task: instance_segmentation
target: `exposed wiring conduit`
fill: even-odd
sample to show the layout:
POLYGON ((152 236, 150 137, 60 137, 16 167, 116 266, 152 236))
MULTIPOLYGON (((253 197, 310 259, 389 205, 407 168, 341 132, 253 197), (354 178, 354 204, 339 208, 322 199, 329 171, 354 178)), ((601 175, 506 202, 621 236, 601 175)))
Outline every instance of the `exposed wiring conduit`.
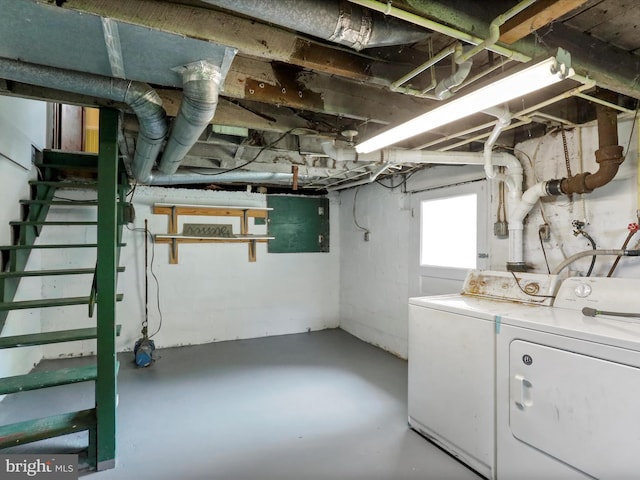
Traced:
POLYGON ((498 40, 500 36, 500 27, 507 21, 537 1, 535 0, 523 0, 506 12, 498 16, 492 20, 489 26, 489 36, 483 41, 456 60, 461 63, 466 61, 478 53, 485 49, 490 49, 498 40))

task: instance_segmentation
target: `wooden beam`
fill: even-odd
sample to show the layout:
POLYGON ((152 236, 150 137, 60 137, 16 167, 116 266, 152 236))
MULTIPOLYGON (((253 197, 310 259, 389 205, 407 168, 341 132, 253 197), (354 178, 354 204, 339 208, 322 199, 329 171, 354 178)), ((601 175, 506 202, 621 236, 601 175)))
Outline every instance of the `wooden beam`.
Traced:
POLYGON ((62 7, 107 17, 116 20, 173 33, 237 48, 240 54, 292 64, 309 69, 373 84, 388 85, 411 69, 412 65, 399 65, 395 62, 385 62, 347 51, 342 47, 334 48, 290 32, 233 15, 210 9, 152 0, 67 0, 62 7))
POLYGON ((521 39, 544 26, 551 23, 567 13, 577 8, 587 2, 587 0, 539 0, 529 7, 505 23, 501 28, 501 34, 499 40, 504 43, 511 44, 521 39))

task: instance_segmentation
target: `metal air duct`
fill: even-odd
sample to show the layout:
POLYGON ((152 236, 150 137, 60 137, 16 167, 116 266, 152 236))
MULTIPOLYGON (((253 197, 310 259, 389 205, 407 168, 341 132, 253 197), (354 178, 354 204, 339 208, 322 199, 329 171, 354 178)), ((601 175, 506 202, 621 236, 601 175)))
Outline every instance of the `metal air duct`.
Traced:
POLYGON ((279 0, 275 2, 266 2, 262 0, 204 0, 205 3, 239 13, 277 25, 347 46, 359 50, 367 48, 412 43, 423 39, 429 34, 427 30, 355 5, 343 0, 279 0))
POLYGON ((138 82, 46 66, 26 63, 14 60, 0 58, 0 77, 8 80, 116 101, 127 104, 138 117, 139 129, 132 169, 136 180, 144 182, 150 177, 150 173, 167 133, 166 114, 162 106, 162 101, 156 92, 146 83, 138 82))
POLYGON ((199 61, 185 66, 182 70, 183 78, 183 97, 178 114, 173 124, 168 142, 163 154, 159 167, 160 172, 169 175, 175 173, 184 157, 193 146, 214 116, 218 101, 218 96, 222 80, 220 68, 206 61, 199 61))

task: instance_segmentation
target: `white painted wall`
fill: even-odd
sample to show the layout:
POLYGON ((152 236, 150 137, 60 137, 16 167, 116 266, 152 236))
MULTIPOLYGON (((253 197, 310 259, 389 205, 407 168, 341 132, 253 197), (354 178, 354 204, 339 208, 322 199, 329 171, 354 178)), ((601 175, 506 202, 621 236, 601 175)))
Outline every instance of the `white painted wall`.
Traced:
MULTIPOLYGON (((357 218, 360 225, 371 230, 371 241, 367 243, 352 220, 354 189, 341 192, 340 198, 341 290, 340 303, 341 327, 362 339, 405 358, 407 353, 407 299, 410 295, 410 262, 417 256, 407 239, 411 234, 411 222, 415 222, 406 206, 411 205, 410 194, 404 194, 401 189, 390 191, 376 184, 360 187, 357 199, 357 218)), ((565 197, 545 199, 542 205, 552 230, 552 240, 545 244, 551 270, 567 256, 590 247, 584 237, 574 237, 571 221, 576 219, 588 222, 586 229, 601 248, 620 248, 627 234, 627 224, 636 222, 637 196, 638 142, 637 125, 630 143, 631 118, 620 122, 619 143, 629 150, 626 160, 612 183, 590 194, 576 197, 572 203, 565 197)), ((523 161, 528 187, 536 182, 534 174, 541 180, 566 177, 562 138, 558 133, 517 144, 516 154, 523 161)), ((597 148, 597 132, 595 124, 567 132, 568 147, 573 173, 597 170, 594 153, 597 148)), ((407 189, 413 191, 478 179, 478 170, 473 167, 433 167, 417 174, 408 182, 407 189)), ((538 225, 542 223, 540 207, 536 206, 528 217, 525 228, 525 260, 535 272, 547 272, 538 237, 538 225)), ((495 239, 491 234, 489 245, 489 269, 504 270, 508 257, 508 240, 495 239)), ((622 258, 615 276, 635 277, 640 275, 640 258, 622 258)), ((593 275, 607 275, 613 257, 600 257, 597 262, 593 275)), ((491 233, 497 207, 497 187, 492 185, 489 232, 491 233)), ((591 260, 585 259, 571 265, 571 274, 585 274, 591 260)), ((639 234, 630 247, 640 239, 639 234)))
MULTIPOLYGON (((35 169, 32 165, 32 145, 39 149, 45 148, 46 128, 46 103, 0 96, 0 205, 0 244, 12 244, 10 221, 19 220, 21 214, 19 200, 29 196, 28 180, 35 177, 35 169)), ((41 358, 41 349, 37 347, 0 350, 0 377, 23 374, 29 371, 41 358)), ((23 310, 10 312, 2 336, 39 332, 40 327, 39 311, 23 310)), ((32 279, 21 283, 15 300, 40 298, 41 285, 39 279, 32 279)), ((39 255, 35 254, 30 259, 28 268, 37 268, 39 255)))
MULTIPOLYGON (((358 337, 402 357, 406 357, 407 347, 407 300, 410 295, 410 263, 416 255, 411 249, 413 243, 410 238, 412 222, 420 219, 413 217, 411 196, 402 192, 404 188, 388 189, 376 183, 358 188, 355 213, 357 224, 370 230, 370 241, 364 242, 364 233, 354 223, 354 199, 356 188, 342 191, 340 197, 340 242, 342 254, 340 265, 341 282, 340 307, 340 327, 358 337)), ((445 185, 474 180, 482 176, 481 167, 435 166, 413 176, 407 187, 413 190, 436 188, 445 185)))
MULTIPOLYGON (((338 211, 335 196, 330 202, 331 240, 330 253, 267 254, 267 244, 258 244, 256 263, 249 263, 246 244, 196 244, 179 246, 179 264, 169 265, 168 245, 149 246, 149 260, 154 253, 153 269, 160 282, 160 306, 163 318, 162 330, 153 338, 159 348, 227 340, 296 333, 337 327, 340 323, 338 298, 340 289, 339 260, 340 256, 338 211)), ((118 320, 124 328, 117 344, 119 350, 131 350, 140 333, 144 312, 144 232, 125 230, 124 240, 127 244, 122 253, 121 263, 127 270, 119 276, 118 290, 126 295, 117 308, 118 320)), ((152 215, 153 203, 169 203, 247 206, 266 206, 266 196, 258 194, 241 192, 223 192, 138 186, 134 198, 136 214, 135 229, 142 229, 147 218, 151 233, 167 233, 167 215, 152 215)), ((85 308, 48 309, 43 315, 44 328, 51 328, 54 324, 74 329, 87 323, 85 308)), ((90 277, 44 287, 46 295, 88 295, 90 277)), ((87 355, 95 352, 95 342, 89 341, 70 344, 46 346, 45 356, 87 355)), ((159 322, 155 281, 149 272, 149 333, 157 329, 159 322)), ((91 266, 95 261, 95 253, 84 252, 79 255, 68 255, 54 260, 72 266, 91 266)), ((235 223, 234 232, 239 230, 239 221, 226 217, 181 217, 182 221, 197 223, 235 223)), ((56 230, 51 227, 43 241, 69 240, 69 228, 56 230)), ((74 241, 95 241, 94 228, 78 227, 74 241)), ((77 198, 95 196, 93 192, 65 191, 64 196, 77 198)), ((249 227, 253 233, 266 233, 266 226, 249 227)), ((96 213, 86 208, 86 218, 79 214, 78 219, 89 218, 96 213)), ((65 213, 51 210, 49 220, 65 213)))

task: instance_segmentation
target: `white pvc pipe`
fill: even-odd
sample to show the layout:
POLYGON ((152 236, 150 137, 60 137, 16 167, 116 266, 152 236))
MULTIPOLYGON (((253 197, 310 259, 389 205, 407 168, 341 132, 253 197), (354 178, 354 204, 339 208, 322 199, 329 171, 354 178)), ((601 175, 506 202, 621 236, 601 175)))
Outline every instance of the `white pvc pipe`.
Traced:
POLYGON ((493 147, 503 129, 510 125, 512 117, 511 114, 507 108, 494 107, 483 112, 484 113, 494 116, 498 119, 497 120, 492 131, 484 145, 483 158, 484 156, 484 168, 487 178, 492 179, 496 177, 496 172, 492 162, 492 153, 493 147))
MULTIPOLYGON (((507 167, 507 174, 495 177, 505 181, 509 191, 509 201, 512 211, 509 221, 509 263, 522 263, 524 258, 523 227, 523 219, 540 197, 547 194, 543 183, 537 184, 522 195, 523 173, 523 168, 519 160, 514 156, 505 152, 492 154, 492 165, 507 167)), ((325 153, 335 160, 355 160, 362 162, 382 163, 383 165, 412 163, 417 164, 476 165, 485 165, 485 158, 482 153, 470 152, 440 152, 417 150, 383 149, 374 153, 356 155, 353 148, 336 148, 332 143, 328 142, 322 145, 325 153)), ((372 182, 373 180, 366 179, 340 185, 340 190, 372 182)))

